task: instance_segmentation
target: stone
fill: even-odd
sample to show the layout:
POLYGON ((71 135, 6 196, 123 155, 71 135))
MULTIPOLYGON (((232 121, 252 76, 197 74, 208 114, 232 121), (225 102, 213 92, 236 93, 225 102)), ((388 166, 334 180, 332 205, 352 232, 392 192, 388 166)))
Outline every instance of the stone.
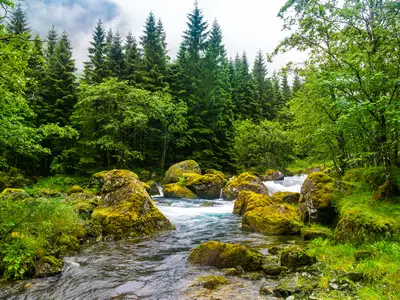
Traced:
POLYGON ((284 202, 293 205, 298 205, 299 203, 300 197, 300 193, 292 192, 276 192, 271 196, 278 202, 284 202))
POLYGON ((265 174, 259 175, 260 179, 263 181, 277 181, 284 180, 284 174, 281 172, 277 170, 268 170, 265 174))
POLYGON ((294 246, 290 246, 286 247, 281 251, 280 256, 281 265, 288 268, 288 269, 293 270, 297 269, 300 267, 311 265, 315 263, 316 261, 315 257, 310 256, 307 252, 298 246, 296 245, 292 245, 294 246))
POLYGON ((193 160, 186 160, 173 165, 168 169, 165 175, 163 182, 163 184, 166 184, 179 182, 180 178, 181 177, 182 177, 184 173, 190 173, 201 174, 201 170, 198 164, 193 160))
POLYGON ((234 200, 238 198, 239 192, 243 190, 252 191, 261 194, 268 195, 268 191, 267 187, 263 184, 262 180, 254 174, 246 172, 233 179, 227 184, 223 190, 223 198, 226 200, 234 200))
POLYGON ((206 199, 219 199, 221 191, 225 186, 227 182, 225 176, 214 174, 209 174, 201 175, 194 173, 184 173, 183 175, 186 180, 186 186, 196 194, 199 198, 206 199))
POLYGON ((157 183, 155 181, 149 180, 151 181, 147 181, 146 183, 149 187, 148 193, 152 196, 160 195, 160 193, 157 183))
POLYGON ((319 238, 319 237, 327 239, 331 238, 332 234, 331 230, 327 228, 317 227, 306 227, 301 229, 301 237, 306 241, 314 239, 319 238))
POLYGON ((235 201, 233 212, 233 214, 236 214, 243 215, 247 212, 259 207, 264 207, 273 205, 280 202, 275 199, 267 195, 260 194, 250 191, 240 191, 238 197, 235 201))
POLYGON ((164 197, 169 198, 175 198, 179 199, 183 198, 190 199, 198 199, 197 195, 190 190, 185 186, 181 186, 180 184, 174 183, 172 184, 168 184, 163 186, 164 197))
POLYGON ((205 276, 201 276, 197 278, 196 279, 197 284, 202 286, 205 288, 210 289, 214 289, 222 285, 225 285, 230 283, 230 282, 227 278, 223 276, 213 275, 209 275, 205 276))
POLYGON ((317 286, 318 282, 315 278, 308 278, 296 273, 297 274, 292 274, 285 277, 279 281, 278 285, 274 288, 273 292, 278 295, 282 297, 288 297, 297 294, 301 293, 306 295, 311 293, 317 286))
POLYGON ((93 223, 101 225, 102 231, 102 237, 106 237, 121 238, 142 236, 152 234, 156 232, 174 229, 174 227, 171 223, 159 210, 155 205, 135 174, 127 170, 114 170, 106 173, 104 177, 104 184, 101 191, 101 205, 94 210, 92 215, 93 223))
POLYGON ((95 208, 99 206, 101 202, 101 197, 91 193, 87 192, 77 192, 69 195, 65 200, 66 203, 69 203, 75 206, 78 210, 81 216, 90 216, 95 209, 95 208))
POLYGON ((209 241, 198 246, 191 252, 188 259, 190 263, 206 266, 213 266, 221 269, 226 268, 237 268, 240 266, 245 271, 260 271, 264 260, 263 255, 256 249, 237 244, 232 244, 215 241, 209 241))
POLYGON ((33 277, 42 278, 61 274, 63 267, 64 264, 62 260, 58 259, 53 256, 44 256, 37 261, 35 267, 35 276, 33 277))

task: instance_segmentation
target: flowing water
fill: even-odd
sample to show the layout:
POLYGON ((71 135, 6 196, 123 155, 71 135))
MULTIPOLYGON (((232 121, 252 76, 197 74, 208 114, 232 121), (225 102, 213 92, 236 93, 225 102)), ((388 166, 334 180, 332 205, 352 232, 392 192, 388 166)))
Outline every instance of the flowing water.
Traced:
MULTIPOLYGON (((245 244, 260 248, 262 252, 269 246, 296 243, 299 238, 295 237, 276 236, 272 237, 248 232, 241 230, 241 217, 232 214, 233 202, 218 200, 211 201, 214 206, 204 206, 205 200, 181 200, 156 197, 154 199, 160 209, 176 227, 175 231, 163 233, 155 237, 134 240, 96 243, 85 246, 81 252, 74 256, 65 258, 65 267, 63 273, 59 276, 6 284, 0 284, 0 299, 7 299, 148 299, 188 299, 185 289, 196 276, 219 272, 212 268, 203 268, 192 266, 187 263, 187 258, 191 250, 198 244, 210 240, 245 244)), ((266 185, 271 188, 273 186, 282 191, 297 191, 305 179, 301 177, 290 177, 278 183, 267 182, 266 185)), ((259 293, 257 288, 251 286, 251 290, 242 288, 241 295, 248 295, 236 299, 255 299, 259 293)))

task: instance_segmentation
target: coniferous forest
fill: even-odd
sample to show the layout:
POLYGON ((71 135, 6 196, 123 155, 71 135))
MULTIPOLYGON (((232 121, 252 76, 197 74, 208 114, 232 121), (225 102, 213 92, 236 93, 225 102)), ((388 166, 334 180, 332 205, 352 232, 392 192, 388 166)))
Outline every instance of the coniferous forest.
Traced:
MULTIPOLYGON (((212 299, 254 299, 254 282, 258 283, 256 295, 286 297, 295 294, 307 299, 396 299, 400 296, 400 2, 395 0, 288 0, 277 14, 287 35, 270 54, 259 49, 253 61, 249 61, 246 51, 229 58, 224 42, 224 32, 217 20, 209 21, 197 1, 188 13, 178 52, 172 57, 163 21, 152 12, 148 13, 141 35, 121 35, 118 28, 107 28, 100 18, 94 28, 82 70, 78 70, 69 33, 53 25, 45 36, 39 36, 31 25, 25 6, 13 0, 0 0, 0 292, 11 297, 15 291, 3 286, 4 281, 59 275, 66 263, 62 258, 79 252, 86 244, 132 239, 147 251, 131 247, 128 252, 143 255, 151 250, 182 243, 182 248, 135 259, 145 262, 161 256, 164 264, 175 254, 186 257, 170 267, 183 277, 165 278, 165 291, 154 290, 151 295, 133 294, 144 299, 212 299), (290 63, 280 70, 271 70, 271 62, 279 55, 294 50, 306 53, 308 58, 302 63, 290 63), (219 268, 219 273, 191 279, 185 262, 219 268), (174 283, 189 279, 196 281, 183 291, 170 290, 174 283), (243 290, 244 297, 232 293, 241 281, 252 280, 243 290), (161 243, 155 232, 172 231, 161 243), (144 236, 151 236, 153 240, 139 240, 144 236), (202 212, 187 213, 195 208, 202 212), (203 218, 196 223, 198 213, 203 218), (201 298, 190 298, 193 293, 201 298)), ((114 248, 100 255, 110 256, 122 266, 127 254, 114 248)), ((93 294, 69 294, 67 288, 53 297, 87 298, 93 294)), ((30 297, 46 298, 47 293, 33 287, 30 297)), ((131 276, 141 273, 129 268, 131 276)), ((29 288, 19 286, 21 295, 29 288)), ((136 277, 125 280, 135 282, 136 277)))

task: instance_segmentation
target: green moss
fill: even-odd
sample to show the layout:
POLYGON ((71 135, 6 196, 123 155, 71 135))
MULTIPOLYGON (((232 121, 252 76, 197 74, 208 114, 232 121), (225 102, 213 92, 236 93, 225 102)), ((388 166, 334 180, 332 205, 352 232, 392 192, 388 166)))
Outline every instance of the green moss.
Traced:
POLYGON ((332 233, 330 229, 328 228, 323 227, 319 226, 313 226, 309 227, 305 227, 301 229, 301 237, 305 240, 310 240, 315 239, 320 237, 325 238, 330 238, 332 237, 332 233))
POLYGON ((245 213, 242 219, 242 227, 253 231, 263 233, 267 235, 295 234, 299 233, 303 225, 300 219, 298 209, 287 204, 277 204, 267 207, 259 207, 245 213))
POLYGON ((7 188, 5 189, 4 189, 0 195, 3 196, 4 196, 12 194, 25 194, 25 191, 22 189, 7 188))
POLYGON ((227 278, 223 276, 213 275, 208 275, 206 276, 201 276, 197 278, 196 277, 196 282, 202 286, 208 289, 214 289, 222 285, 225 285, 230 283, 230 282, 227 278))
POLYGON ((84 189, 78 185, 73 185, 70 189, 70 194, 75 193, 80 193, 84 191, 84 189))
POLYGON ((198 246, 191 252, 188 259, 190 263, 208 266, 214 266, 218 268, 234 268, 241 266, 246 271, 254 271, 261 270, 261 267, 264 261, 263 255, 257 250, 243 245, 223 243, 215 241, 209 241, 198 246))
POLYGON ((227 178, 225 174, 221 171, 216 170, 212 169, 208 169, 203 173, 207 174, 211 174, 216 175, 224 179, 226 179, 227 178))
POLYGON ((242 215, 249 211, 250 211, 258 207, 264 207, 273 205, 279 203, 276 199, 266 195, 260 194, 250 191, 240 191, 238 197, 235 201, 234 210, 233 208, 233 213, 236 214, 242 215))
POLYGON ((193 160, 188 160, 175 164, 168 169, 165 175, 163 182, 163 184, 174 183, 178 182, 179 181, 179 177, 184 173, 192 173, 201 174, 201 170, 198 164, 193 160))
POLYGON ((176 198, 197 199, 198 197, 190 190, 186 187, 182 186, 178 184, 168 184, 163 186, 164 197, 169 198, 176 198))
POLYGON ((219 198, 221 189, 225 187, 227 181, 224 176, 213 174, 208 174, 202 175, 194 173, 183 173, 182 176, 185 177, 185 185, 196 194, 199 198, 208 199, 215 199, 219 198))
POLYGON ((262 194, 268 195, 268 189, 263 183, 261 179, 255 175, 251 173, 246 172, 241 174, 241 175, 229 182, 223 190, 223 196, 228 200, 235 200, 238 196, 240 191, 247 190, 262 194))
POLYGON ((141 183, 147 192, 148 193, 150 194, 151 193, 151 189, 150 185, 146 184, 148 183, 142 182, 141 183))
POLYGON ((296 205, 299 203, 300 197, 300 193, 290 192, 275 192, 272 196, 273 198, 277 200, 278 203, 284 202, 289 204, 296 205))
POLYGON ((85 219, 89 218, 94 209, 99 206, 101 202, 100 197, 92 193, 86 192, 82 192, 84 193, 74 193, 69 195, 65 200, 65 202, 69 203, 76 207, 81 217, 85 219))
POLYGON ((283 249, 280 253, 280 257, 281 265, 290 269, 294 270, 300 267, 310 265, 316 262, 315 257, 306 252, 307 251, 296 245, 292 245, 294 246, 289 246, 283 249))

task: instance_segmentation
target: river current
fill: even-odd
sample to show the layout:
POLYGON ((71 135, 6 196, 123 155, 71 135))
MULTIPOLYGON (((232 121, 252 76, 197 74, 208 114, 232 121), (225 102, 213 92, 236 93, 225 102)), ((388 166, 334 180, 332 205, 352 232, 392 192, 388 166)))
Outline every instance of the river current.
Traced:
MULTIPOLYGON (((163 300, 192 299, 187 293, 187 288, 198 275, 219 274, 216 269, 193 266, 187 263, 187 258, 191 250, 199 244, 209 240, 244 244, 259 248, 261 252, 267 252, 266 248, 272 245, 283 245, 297 243, 300 238, 291 236, 266 236, 241 230, 241 217, 232 214, 233 202, 225 201, 220 199, 211 201, 214 206, 202 206, 210 200, 201 200, 169 199, 161 197, 154 197, 157 206, 176 227, 174 231, 162 233, 155 237, 111 242, 94 243, 84 246, 80 253, 73 256, 64 258, 65 266, 61 275, 42 279, 0 284, 0 299, 75 299, 158 299, 163 300)), ((287 177, 284 181, 270 182, 265 182, 271 192, 284 191, 299 191, 305 177, 287 177)), ((250 286, 249 290, 243 287, 242 294, 238 299, 258 299, 258 289, 250 286)))

